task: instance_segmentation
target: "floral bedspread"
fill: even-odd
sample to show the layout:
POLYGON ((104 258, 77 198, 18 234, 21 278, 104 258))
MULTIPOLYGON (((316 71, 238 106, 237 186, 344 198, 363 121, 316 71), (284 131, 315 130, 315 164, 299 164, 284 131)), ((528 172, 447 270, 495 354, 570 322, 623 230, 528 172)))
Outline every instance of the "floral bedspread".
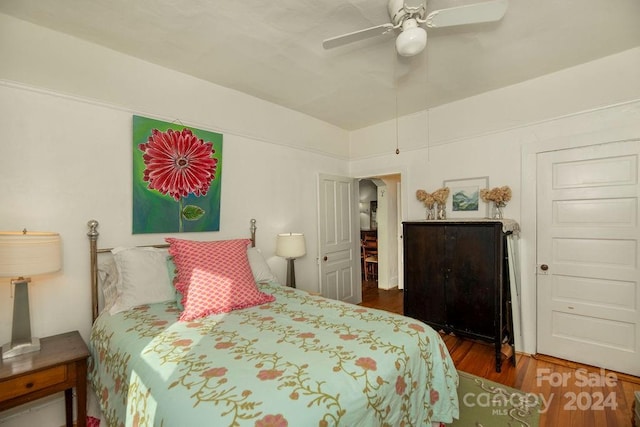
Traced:
POLYGON ((90 378, 109 426, 367 426, 427 426, 433 421, 449 422, 458 417, 457 372, 439 335, 425 324, 407 317, 323 298, 277 284, 259 284, 261 290, 277 297, 272 303, 188 322, 178 322, 179 310, 174 302, 146 305, 112 316, 103 313, 94 323, 90 341, 90 378))

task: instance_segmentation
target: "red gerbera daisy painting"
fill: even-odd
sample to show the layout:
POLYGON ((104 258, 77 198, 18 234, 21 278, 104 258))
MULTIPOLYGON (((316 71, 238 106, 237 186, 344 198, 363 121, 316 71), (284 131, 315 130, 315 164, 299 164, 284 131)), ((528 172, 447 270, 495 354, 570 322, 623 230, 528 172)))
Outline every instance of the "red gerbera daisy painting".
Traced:
POLYGON ((134 127, 134 233, 204 231, 219 231, 220 189, 220 177, 222 162, 222 134, 190 128, 134 115, 134 127))
POLYGON ((178 131, 171 129, 161 133, 158 129, 153 129, 152 133, 147 142, 139 145, 139 149, 143 152, 143 159, 145 167, 143 180, 149 183, 148 188, 157 190, 163 194, 169 194, 177 201, 191 193, 200 196, 207 194, 211 182, 215 177, 217 159, 213 157, 213 143, 205 142, 194 135, 190 129, 185 129, 178 131))

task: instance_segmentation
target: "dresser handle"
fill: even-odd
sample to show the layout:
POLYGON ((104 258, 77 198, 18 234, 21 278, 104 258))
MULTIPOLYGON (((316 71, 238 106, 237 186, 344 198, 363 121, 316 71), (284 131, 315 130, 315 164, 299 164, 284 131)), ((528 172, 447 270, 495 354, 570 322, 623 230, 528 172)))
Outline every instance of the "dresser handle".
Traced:
POLYGON ((30 382, 26 384, 26 388, 29 389, 33 387, 34 385, 34 383, 32 382, 30 382))

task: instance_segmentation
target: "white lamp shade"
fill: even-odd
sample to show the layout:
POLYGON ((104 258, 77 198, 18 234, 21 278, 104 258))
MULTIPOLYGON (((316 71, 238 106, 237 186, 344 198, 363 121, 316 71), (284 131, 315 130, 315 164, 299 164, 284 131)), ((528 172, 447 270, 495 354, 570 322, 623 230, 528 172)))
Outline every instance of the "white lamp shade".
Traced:
POLYGON ((414 19, 408 19, 403 25, 403 30, 396 39, 396 48, 398 53, 402 56, 413 56, 418 54, 426 47, 427 39, 427 34, 424 28, 419 27, 414 19))
POLYGON ((0 232, 0 277, 24 277, 55 272, 61 270, 61 240, 59 234, 47 232, 0 232))
POLYGON ((306 255, 305 239, 304 235, 300 233, 284 233, 279 235, 278 233, 276 245, 276 255, 285 258, 297 258, 306 255))

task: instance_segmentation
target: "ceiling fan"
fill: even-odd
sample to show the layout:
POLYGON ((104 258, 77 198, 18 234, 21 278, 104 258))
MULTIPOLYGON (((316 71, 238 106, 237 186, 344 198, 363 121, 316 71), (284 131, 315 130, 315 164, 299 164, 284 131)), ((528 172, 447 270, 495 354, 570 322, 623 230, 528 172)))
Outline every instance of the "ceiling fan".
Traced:
POLYGON ((426 47, 427 35, 425 28, 437 28, 499 21, 504 16, 509 0, 494 0, 442 9, 426 13, 426 0, 388 0, 388 11, 391 22, 323 40, 323 48, 330 49, 357 41, 393 32, 401 31, 396 40, 396 51, 402 56, 413 56, 421 52, 426 47))

